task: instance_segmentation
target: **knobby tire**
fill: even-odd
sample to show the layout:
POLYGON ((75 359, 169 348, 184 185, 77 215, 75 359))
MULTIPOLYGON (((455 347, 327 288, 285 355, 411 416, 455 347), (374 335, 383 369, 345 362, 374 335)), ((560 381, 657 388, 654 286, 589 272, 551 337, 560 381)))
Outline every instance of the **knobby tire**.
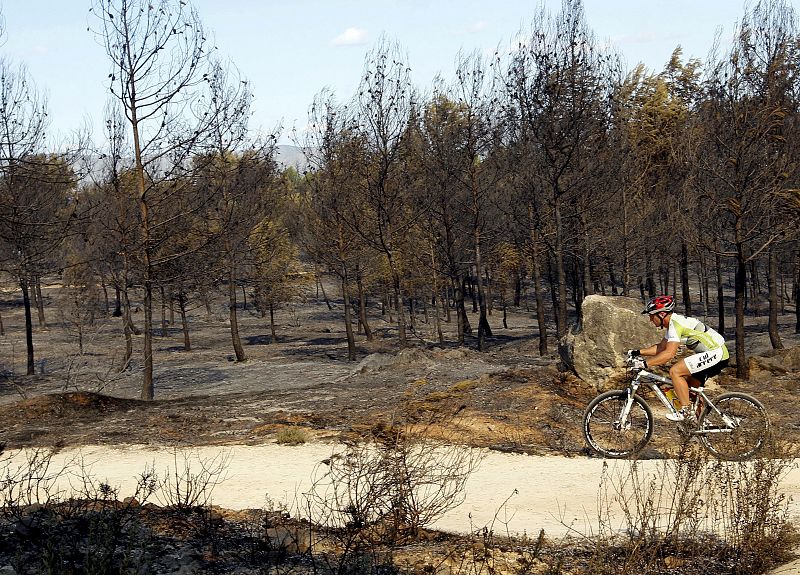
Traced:
POLYGON ((627 390, 613 390, 604 393, 593 399, 587 407, 583 419, 583 432, 586 442, 594 451, 608 458, 625 458, 633 455, 644 448, 651 438, 653 431, 653 414, 648 404, 641 397, 635 396, 627 420, 620 423, 619 418, 628 398, 627 390))
POLYGON ((699 419, 700 441, 704 448, 720 459, 738 461, 749 459, 758 453, 766 444, 769 432, 769 421, 766 410, 758 400, 747 394, 738 392, 729 392, 721 395, 714 400, 715 405, 722 413, 732 417, 737 421, 737 428, 727 432, 728 427, 725 422, 711 407, 707 407, 699 419), (726 430, 719 433, 706 433, 714 430, 726 430))

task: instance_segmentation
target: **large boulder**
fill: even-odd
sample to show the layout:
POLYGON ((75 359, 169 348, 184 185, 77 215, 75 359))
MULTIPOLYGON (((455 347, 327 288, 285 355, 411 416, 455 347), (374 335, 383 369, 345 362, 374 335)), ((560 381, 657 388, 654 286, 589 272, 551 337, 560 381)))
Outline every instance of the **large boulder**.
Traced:
POLYGON ((559 351, 564 368, 574 372, 578 377, 600 389, 608 378, 621 371, 624 366, 624 355, 626 350, 651 346, 663 338, 664 332, 653 326, 641 313, 643 305, 638 299, 616 296, 591 295, 583 300, 581 319, 578 327, 571 330, 559 343, 559 351))

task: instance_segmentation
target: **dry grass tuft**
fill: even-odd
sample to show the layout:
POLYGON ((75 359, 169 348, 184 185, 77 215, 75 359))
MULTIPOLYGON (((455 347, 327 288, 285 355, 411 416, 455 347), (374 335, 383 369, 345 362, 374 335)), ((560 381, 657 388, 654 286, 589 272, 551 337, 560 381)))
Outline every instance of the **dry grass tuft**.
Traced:
POLYGON ((303 428, 294 426, 292 427, 285 427, 276 432, 275 442, 282 445, 298 445, 306 443, 309 439, 309 433, 303 428))

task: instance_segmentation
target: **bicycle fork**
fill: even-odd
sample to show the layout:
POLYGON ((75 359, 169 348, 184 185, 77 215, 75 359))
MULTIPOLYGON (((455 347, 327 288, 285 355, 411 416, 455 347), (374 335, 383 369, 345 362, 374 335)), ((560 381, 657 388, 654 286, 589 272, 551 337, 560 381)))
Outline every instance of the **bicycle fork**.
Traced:
POLYGON ((635 392, 638 387, 637 383, 626 388, 627 399, 619 415, 619 417, 613 426, 619 431, 624 431, 630 429, 631 423, 629 419, 631 408, 634 402, 634 398, 635 392))

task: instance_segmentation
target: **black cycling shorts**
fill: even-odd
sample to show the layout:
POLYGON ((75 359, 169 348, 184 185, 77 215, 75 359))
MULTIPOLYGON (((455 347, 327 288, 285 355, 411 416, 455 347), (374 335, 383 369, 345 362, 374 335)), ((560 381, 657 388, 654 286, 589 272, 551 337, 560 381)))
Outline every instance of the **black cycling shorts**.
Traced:
POLYGON ((700 381, 701 385, 704 385, 707 379, 714 376, 718 375, 723 369, 727 367, 729 363, 729 359, 725 359, 714 364, 707 368, 695 373, 691 374, 692 377, 700 381))

